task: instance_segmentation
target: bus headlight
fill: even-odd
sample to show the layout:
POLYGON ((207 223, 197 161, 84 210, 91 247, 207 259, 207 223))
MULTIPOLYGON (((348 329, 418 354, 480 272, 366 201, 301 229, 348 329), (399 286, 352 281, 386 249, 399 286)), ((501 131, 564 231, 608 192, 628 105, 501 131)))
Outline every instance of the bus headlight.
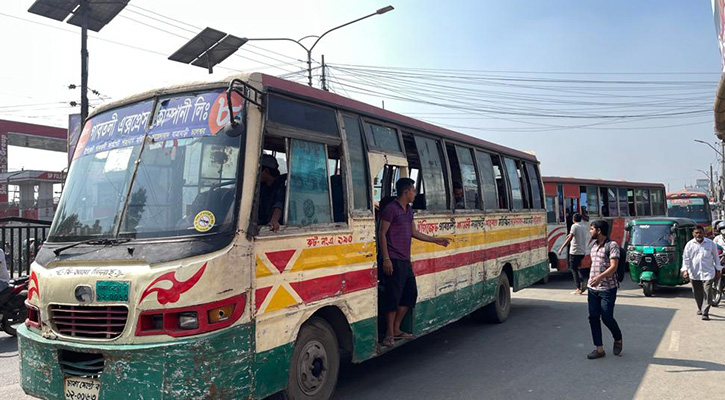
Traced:
POLYGON ((188 330, 193 330, 198 329, 199 325, 198 317, 196 312, 191 311, 189 312, 183 312, 178 314, 178 328, 188 330))
POLYGON ((190 336, 209 332, 228 327, 240 319, 244 312, 246 304, 246 292, 237 296, 214 302, 186 307, 167 309, 161 309, 142 311, 139 315, 135 333, 136 336, 165 335, 176 337, 190 336))

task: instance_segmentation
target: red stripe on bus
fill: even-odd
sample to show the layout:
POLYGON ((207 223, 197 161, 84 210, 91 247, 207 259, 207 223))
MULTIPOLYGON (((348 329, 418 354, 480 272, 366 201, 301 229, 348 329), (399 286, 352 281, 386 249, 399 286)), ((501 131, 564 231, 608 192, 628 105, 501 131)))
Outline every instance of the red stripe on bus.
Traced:
POLYGON ((525 251, 529 251, 546 246, 546 238, 542 238, 534 240, 522 242, 510 245, 449 255, 447 256, 413 261, 413 269, 416 276, 424 275, 456 268, 495 258, 503 257, 525 251))
POLYGON ((371 268, 357 271, 348 272, 341 274, 312 279, 306 281, 296 282, 290 282, 290 286, 294 289, 304 302, 310 302, 339 295, 346 294, 375 287, 377 284, 377 277, 376 270, 371 268))

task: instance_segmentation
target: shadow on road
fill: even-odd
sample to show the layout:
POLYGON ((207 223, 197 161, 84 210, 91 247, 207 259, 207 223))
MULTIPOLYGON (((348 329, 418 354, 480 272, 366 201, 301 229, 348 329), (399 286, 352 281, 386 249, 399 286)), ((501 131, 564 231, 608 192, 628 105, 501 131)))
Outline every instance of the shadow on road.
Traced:
POLYGON ((7 336, 3 334, 0 338, 0 359, 13 357, 17 355, 18 348, 17 339, 13 337, 7 336))
POLYGON ((609 350, 613 339, 604 329, 607 357, 592 361, 585 358, 592 347, 585 302, 569 302, 520 299, 514 299, 511 317, 506 323, 498 325, 479 324, 469 319, 462 320, 412 342, 383 356, 358 365, 348 365, 341 373, 336 399, 367 399, 371 398, 408 399, 479 399, 483 398, 536 399, 592 398, 593 393, 606 393, 606 398, 619 399, 633 398, 650 363, 664 363, 703 370, 723 367, 719 364, 654 358, 654 354, 676 310, 647 306, 617 305, 616 314, 624 334, 625 348, 622 358, 613 356, 609 350))
POLYGON ((711 362, 700 361, 663 358, 653 358, 652 364, 681 367, 687 369, 673 370, 669 370, 666 372, 673 373, 696 372, 721 371, 725 371, 725 365, 711 362))

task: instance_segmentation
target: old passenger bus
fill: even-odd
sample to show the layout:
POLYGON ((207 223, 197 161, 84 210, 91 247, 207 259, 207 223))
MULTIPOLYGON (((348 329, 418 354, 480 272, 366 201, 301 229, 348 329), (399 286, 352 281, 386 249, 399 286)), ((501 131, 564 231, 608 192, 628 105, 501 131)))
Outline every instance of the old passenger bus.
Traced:
MULTIPOLYGON (((568 248, 558 255, 558 250, 564 242, 573 222, 572 217, 574 213, 581 213, 584 220, 603 219, 608 220, 610 227, 610 237, 622 247, 626 241, 625 222, 636 217, 666 216, 664 184, 572 178, 544 176, 543 180, 545 188, 548 232, 547 236, 548 256, 552 269, 564 272, 568 270, 568 248)), ((585 267, 590 265, 590 260, 588 256, 581 262, 585 267)))
POLYGON ((417 229, 428 234, 455 239, 448 248, 413 241, 412 264, 418 280, 418 303, 404 321, 404 329, 419 337, 467 315, 502 323, 509 316, 511 291, 522 290, 548 274, 544 196, 537 159, 533 155, 460 134, 337 95, 262 74, 250 74, 211 83, 191 84, 154 90, 96 108, 86 123, 51 231, 32 268, 28 302, 29 318, 20 330, 21 384, 27 393, 45 399, 226 399, 261 398, 280 391, 289 399, 329 399, 334 391, 341 359, 361 362, 390 350, 378 344, 383 323, 379 314, 376 242, 378 207, 393 195, 396 178, 413 177, 419 193, 413 204, 417 229), (260 223, 262 173, 260 162, 271 163, 276 159, 283 190, 280 228, 275 231, 260 223))
POLYGON ((709 197, 704 193, 692 192, 667 193, 667 215, 676 218, 687 218, 691 219, 704 228, 707 236, 712 238, 713 234, 713 217, 710 205, 709 197))

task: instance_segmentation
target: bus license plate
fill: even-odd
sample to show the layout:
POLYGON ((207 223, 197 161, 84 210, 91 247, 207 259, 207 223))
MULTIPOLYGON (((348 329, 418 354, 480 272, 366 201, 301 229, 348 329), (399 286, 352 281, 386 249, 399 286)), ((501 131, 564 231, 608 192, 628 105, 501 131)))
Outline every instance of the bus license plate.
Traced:
POLYGON ((100 383, 97 379, 93 379, 76 377, 67 377, 64 381, 64 392, 65 400, 99 400, 100 383))
POLYGON ((96 301, 101 302, 127 302, 128 300, 130 283, 126 281, 98 281, 96 285, 96 301))

